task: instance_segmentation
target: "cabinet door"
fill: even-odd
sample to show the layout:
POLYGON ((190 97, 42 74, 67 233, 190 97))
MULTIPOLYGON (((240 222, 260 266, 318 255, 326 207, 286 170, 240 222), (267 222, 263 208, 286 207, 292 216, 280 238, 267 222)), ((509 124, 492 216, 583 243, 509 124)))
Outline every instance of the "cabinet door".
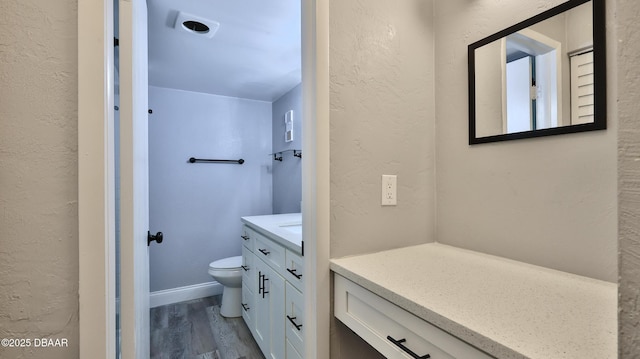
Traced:
POLYGON ((255 305, 256 311, 254 312, 255 328, 254 338, 265 355, 270 351, 270 321, 269 294, 263 294, 263 273, 266 273, 266 268, 269 268, 259 259, 254 257, 254 266, 257 280, 257 284, 255 294, 255 305))
POLYGON ((286 342, 286 359, 300 359, 304 358, 302 356, 288 340, 286 342))
POLYGON ((285 359, 285 283, 284 278, 260 259, 254 258, 254 266, 258 271, 259 276, 258 285, 258 291, 256 294, 256 311, 255 315, 256 325, 256 340, 266 357, 270 359, 285 359))

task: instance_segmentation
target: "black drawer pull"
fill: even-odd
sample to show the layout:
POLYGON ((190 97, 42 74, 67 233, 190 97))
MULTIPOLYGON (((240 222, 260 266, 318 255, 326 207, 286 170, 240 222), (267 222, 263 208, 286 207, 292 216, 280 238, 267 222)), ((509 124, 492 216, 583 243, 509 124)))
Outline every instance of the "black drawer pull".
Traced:
POLYGON ((298 317, 291 317, 288 315, 287 314, 287 318, 298 331, 300 331, 302 326, 302 324, 297 324, 295 321, 295 319, 298 317))
POLYGON ((259 288, 259 293, 257 294, 261 294, 263 289, 265 288, 263 288, 262 279, 263 276, 260 270, 259 272, 259 284, 258 282, 259 288))
POLYGON ((242 235, 241 238, 246 241, 247 240, 251 239, 250 238, 249 236, 242 235))
POLYGON ((298 274, 296 273, 296 269, 293 269, 287 268, 287 271, 297 278, 298 279, 300 279, 302 276, 302 274, 298 274))
POLYGON ((395 340, 395 339, 390 336, 387 336, 387 339, 400 348, 412 357, 416 359, 425 359, 430 358, 430 355, 428 354, 421 356, 418 355, 402 344, 402 343, 406 342, 406 339, 395 340))
POLYGON ((250 309, 245 303, 241 303, 242 308, 246 311, 248 311, 250 309))
POLYGON ((245 271, 249 271, 249 267, 244 265, 241 265, 241 268, 245 271))
POLYGON ((265 256, 270 254, 270 252, 265 249, 258 249, 264 256, 265 254, 265 256))

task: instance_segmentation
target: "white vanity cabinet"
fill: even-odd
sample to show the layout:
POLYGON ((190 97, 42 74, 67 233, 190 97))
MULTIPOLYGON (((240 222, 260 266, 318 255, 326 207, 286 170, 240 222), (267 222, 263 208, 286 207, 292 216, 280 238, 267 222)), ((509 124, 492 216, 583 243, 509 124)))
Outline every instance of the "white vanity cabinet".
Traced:
POLYGON ((334 315, 388 358, 413 358, 400 345, 410 349, 418 358, 429 354, 431 358, 528 358, 537 359, 560 358, 617 358, 617 284, 611 283, 437 243, 428 243, 360 255, 331 259, 331 269, 334 274, 334 315))
POLYGON ((290 248, 286 248, 268 235, 265 231, 258 232, 245 223, 242 233, 243 277, 242 296, 243 318, 266 358, 273 359, 291 359, 302 358, 304 351, 303 335, 304 322, 302 285, 303 271, 303 257, 290 248))

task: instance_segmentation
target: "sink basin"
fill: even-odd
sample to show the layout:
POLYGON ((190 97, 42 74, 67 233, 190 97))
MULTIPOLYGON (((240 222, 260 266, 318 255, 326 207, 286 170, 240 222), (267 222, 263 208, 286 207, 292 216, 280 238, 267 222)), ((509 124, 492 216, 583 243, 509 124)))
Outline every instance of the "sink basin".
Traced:
POLYGON ((297 234, 301 234, 302 232, 302 224, 288 224, 284 225, 279 225, 279 227, 292 233, 297 234))

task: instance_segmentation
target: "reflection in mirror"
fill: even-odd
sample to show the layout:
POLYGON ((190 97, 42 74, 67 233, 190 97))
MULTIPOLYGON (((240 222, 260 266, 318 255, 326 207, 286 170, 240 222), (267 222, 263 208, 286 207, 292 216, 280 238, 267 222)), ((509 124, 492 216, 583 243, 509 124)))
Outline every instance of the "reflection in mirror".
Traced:
POLYGON ((600 74, 601 83, 596 84, 594 73, 599 69, 604 73, 604 28, 601 22, 602 0, 573 0, 568 2, 469 46, 470 144, 582 131, 605 128, 604 97, 596 104, 596 93, 604 95, 604 74, 600 74), (602 35, 594 36, 594 24, 601 27, 602 35), (602 63, 594 67, 594 59, 602 63), (593 55, 595 51, 601 52, 598 57, 593 55))

